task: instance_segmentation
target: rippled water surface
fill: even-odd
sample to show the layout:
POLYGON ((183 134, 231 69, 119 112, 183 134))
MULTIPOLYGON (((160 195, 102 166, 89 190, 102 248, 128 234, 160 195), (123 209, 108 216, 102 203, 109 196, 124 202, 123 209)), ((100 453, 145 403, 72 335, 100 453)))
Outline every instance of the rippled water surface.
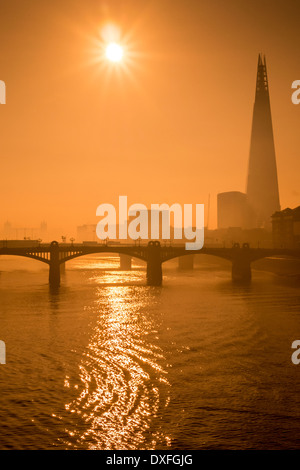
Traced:
POLYGON ((162 288, 145 286, 145 268, 136 265, 131 272, 119 272, 117 258, 100 259, 92 256, 75 260, 69 263, 59 291, 51 291, 47 283, 48 271, 37 262, 19 259, 0 259, 0 339, 5 341, 7 349, 7 365, 0 365, 0 448, 39 449, 121 449, 300 448, 300 367, 291 363, 291 343, 300 337, 300 282, 283 282, 270 273, 254 272, 252 286, 233 286, 229 271, 203 264, 188 272, 179 272, 172 262, 164 267, 164 284, 162 288))

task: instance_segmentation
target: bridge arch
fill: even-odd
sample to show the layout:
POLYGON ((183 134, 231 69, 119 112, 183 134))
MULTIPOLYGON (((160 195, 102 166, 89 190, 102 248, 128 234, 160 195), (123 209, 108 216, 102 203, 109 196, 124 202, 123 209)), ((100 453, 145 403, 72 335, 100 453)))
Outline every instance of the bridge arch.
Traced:
POLYGON ((116 247, 106 247, 108 248, 102 251, 92 249, 87 251, 82 252, 80 251, 71 253, 66 256, 60 257, 59 259, 59 263, 63 263, 76 258, 90 255, 94 254, 98 254, 113 253, 119 255, 127 255, 133 258, 136 258, 146 262, 147 258, 145 254, 139 254, 138 252, 129 250, 123 251, 116 247))
POLYGON ((42 262, 47 264, 48 265, 50 264, 50 260, 48 258, 44 258, 38 255, 36 255, 28 253, 0 253, 0 255, 5 256, 9 256, 16 257, 14 256, 20 257, 27 258, 42 262))

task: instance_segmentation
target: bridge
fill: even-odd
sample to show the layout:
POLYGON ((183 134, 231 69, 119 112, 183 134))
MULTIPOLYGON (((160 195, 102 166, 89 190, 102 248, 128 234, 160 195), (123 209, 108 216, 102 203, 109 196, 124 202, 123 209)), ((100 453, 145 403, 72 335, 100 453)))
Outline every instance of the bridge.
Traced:
POLYGON ((147 263, 147 285, 158 286, 162 285, 162 263, 175 258, 188 255, 200 254, 216 256, 227 260, 232 263, 232 277, 233 281, 251 281, 251 263, 259 259, 272 256, 287 256, 300 259, 300 250, 294 249, 250 248, 249 244, 245 243, 241 246, 236 242, 232 248, 208 247, 204 247, 200 250, 196 250, 190 251, 185 249, 185 245, 164 246, 158 241, 150 241, 144 245, 123 245, 103 244, 99 245, 69 244, 64 243, 60 244, 56 241, 46 244, 46 243, 33 246, 10 247, 8 241, 5 247, 5 240, 0 248, 0 255, 20 256, 34 259, 49 265, 49 285, 57 287, 60 285, 60 268, 68 261, 78 257, 98 253, 115 253, 121 256, 125 255, 143 260, 147 263))

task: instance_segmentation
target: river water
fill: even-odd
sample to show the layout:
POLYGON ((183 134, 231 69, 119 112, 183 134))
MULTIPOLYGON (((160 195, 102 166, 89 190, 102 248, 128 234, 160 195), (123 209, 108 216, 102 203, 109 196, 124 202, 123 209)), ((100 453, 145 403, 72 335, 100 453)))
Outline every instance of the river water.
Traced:
POLYGON ((145 286, 145 268, 136 264, 130 272, 118 271, 118 258, 90 256, 69 262, 59 291, 51 291, 47 283, 47 267, 35 261, 18 258, 0 259, 0 339, 5 341, 7 350, 6 365, 0 365, 0 449, 9 449, 279 449, 300 447, 300 367, 291 363, 291 343, 300 337, 300 282, 287 282, 270 273, 254 271, 252 285, 232 285, 229 270, 205 261, 193 271, 181 272, 176 269, 176 263, 170 262, 164 268, 164 284, 162 288, 145 286))

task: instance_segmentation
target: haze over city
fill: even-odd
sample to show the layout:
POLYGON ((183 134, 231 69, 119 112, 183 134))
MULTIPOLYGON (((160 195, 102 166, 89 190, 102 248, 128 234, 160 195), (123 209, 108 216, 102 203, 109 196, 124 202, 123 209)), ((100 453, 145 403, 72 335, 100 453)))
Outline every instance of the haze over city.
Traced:
POLYGON ((66 0, 43 3, 35 0, 24 3, 1 2, 0 54, 1 76, 7 87, 7 104, 1 107, 1 194, 5 204, 1 210, 1 224, 8 220, 15 226, 37 226, 45 219, 51 228, 75 234, 77 225, 84 223, 97 223, 96 208, 101 203, 117 204, 119 195, 126 194, 130 203, 204 203, 207 207, 209 193, 211 197, 210 229, 216 227, 216 193, 230 190, 245 191, 250 141, 258 52, 265 52, 267 59, 281 207, 299 205, 300 136, 299 131, 300 108, 291 103, 291 83, 299 78, 297 2, 254 1, 250 3, 231 1, 225 3, 206 1, 198 2, 162 1, 118 1, 110 2, 66 0), (103 30, 111 23, 119 30, 119 41, 124 47, 123 65, 105 61, 103 30))

